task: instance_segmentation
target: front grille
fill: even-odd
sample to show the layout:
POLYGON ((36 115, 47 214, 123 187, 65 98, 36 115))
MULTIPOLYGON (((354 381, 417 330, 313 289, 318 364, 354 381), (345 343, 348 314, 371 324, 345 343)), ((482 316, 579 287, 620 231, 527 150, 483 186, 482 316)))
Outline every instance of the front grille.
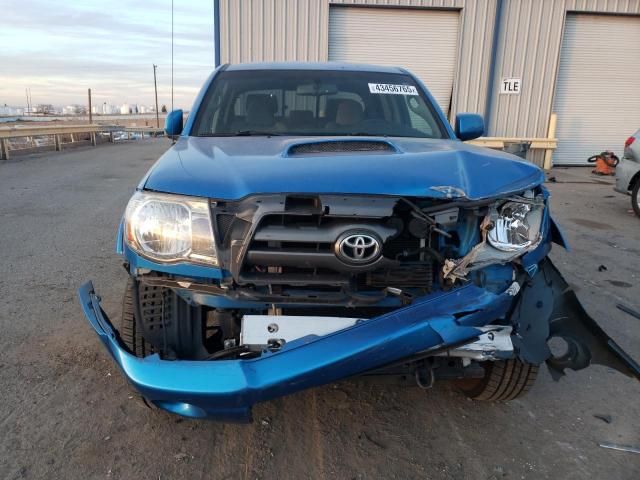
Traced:
POLYGON ((269 250, 287 252, 285 251, 298 252, 307 252, 311 253, 316 252, 333 252, 333 244, 330 242, 311 242, 289 241, 268 242, 266 241, 254 241, 251 245, 251 250, 269 250))
POLYGON ((395 260, 412 259, 419 259, 420 239, 409 235, 400 235, 400 236, 391 240, 384 245, 383 254, 387 257, 395 260))
POLYGON ((269 267, 291 267, 307 269, 315 276, 320 269, 332 273, 354 274, 383 266, 388 262, 384 257, 375 258, 368 264, 349 263, 338 258, 335 251, 336 243, 340 237, 349 232, 367 233, 375 237, 381 244, 397 233, 397 227, 388 225, 380 219, 357 219, 341 217, 329 217, 321 215, 281 215, 277 214, 266 216, 262 219, 246 252, 244 259, 245 267, 255 267, 259 270, 269 267))
POLYGON ((240 284, 263 285, 287 285, 291 287, 313 286, 314 290, 323 286, 334 288, 354 286, 361 290, 378 290, 386 287, 430 289, 433 283, 433 269, 429 261, 425 262, 420 247, 420 240, 405 232, 399 233, 404 222, 390 222, 386 219, 358 219, 317 215, 275 215, 264 216, 257 228, 246 252, 238 280, 240 284), (383 256, 367 264, 362 264, 343 262, 336 253, 336 243, 346 232, 369 232, 383 243, 383 256))
POLYGON ((394 287, 403 289, 408 288, 418 288, 430 290, 433 283, 433 267, 431 263, 406 263, 399 266, 367 273, 366 276, 366 285, 372 287, 377 288, 394 287))
POLYGON ((396 151, 390 143, 381 141, 355 141, 339 141, 323 142, 305 143, 292 146, 289 150, 289 155, 319 154, 324 153, 349 152, 394 152, 396 151))
POLYGON ((230 231, 233 224, 234 219, 236 218, 235 215, 225 214, 217 214, 215 218, 216 218, 216 224, 219 244, 226 244, 226 238, 230 231))

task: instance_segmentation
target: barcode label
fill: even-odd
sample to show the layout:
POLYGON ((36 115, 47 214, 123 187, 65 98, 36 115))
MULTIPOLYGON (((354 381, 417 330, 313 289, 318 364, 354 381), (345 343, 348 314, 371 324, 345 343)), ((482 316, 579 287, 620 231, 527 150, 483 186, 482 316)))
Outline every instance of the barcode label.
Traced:
POLYGON ((372 83, 368 83, 370 93, 379 94, 388 94, 411 95, 419 95, 417 90, 415 86, 402 85, 388 84, 372 83))

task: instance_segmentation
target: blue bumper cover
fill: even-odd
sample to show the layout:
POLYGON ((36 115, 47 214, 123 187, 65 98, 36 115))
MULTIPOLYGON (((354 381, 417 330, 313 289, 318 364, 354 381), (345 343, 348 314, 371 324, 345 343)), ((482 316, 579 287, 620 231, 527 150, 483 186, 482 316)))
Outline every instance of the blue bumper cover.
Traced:
POLYGON ((288 343, 278 352, 264 352, 261 357, 247 360, 223 360, 211 361, 161 360, 157 354, 140 359, 131 355, 121 343, 118 334, 100 306, 100 299, 95 293, 91 282, 86 282, 79 290, 80 301, 85 315, 108 350, 127 378, 143 396, 160 408, 188 417, 209 418, 227 421, 251 421, 251 406, 257 403, 362 373, 426 351, 472 341, 481 333, 477 328, 505 316, 515 298, 506 293, 495 294, 471 284, 452 291, 417 300, 411 305, 323 337, 308 337, 288 343))

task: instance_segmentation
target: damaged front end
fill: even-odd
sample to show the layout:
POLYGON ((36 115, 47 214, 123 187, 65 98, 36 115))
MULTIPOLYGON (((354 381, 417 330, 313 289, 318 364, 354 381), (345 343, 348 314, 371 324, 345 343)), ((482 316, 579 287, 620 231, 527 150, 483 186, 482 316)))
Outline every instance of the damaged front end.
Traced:
MULTIPOLYGON (((130 382, 153 404, 180 415, 236 421, 248 420, 253 404, 356 375, 410 375, 421 386, 430 386, 436 378, 483 378, 490 363, 516 359, 529 366, 546 362, 555 378, 567 368, 577 370, 597 362, 639 379, 640 367, 607 336, 581 306, 578 299, 547 256, 553 242, 564 243, 548 212, 546 191, 539 187, 498 199, 470 200, 463 197, 443 199, 405 197, 269 194, 231 202, 203 202, 197 199, 175 200, 164 194, 138 194, 128 208, 119 247, 131 276, 129 289, 132 324, 150 347, 143 351, 133 346, 129 329, 118 332, 104 313, 90 283, 81 286, 80 299, 87 318, 130 382), (195 242, 176 259, 157 254, 150 218, 157 211, 193 222, 189 231, 195 242), (564 339, 568 349, 559 356, 553 356, 547 343, 555 336, 564 339)), ((172 246, 180 242, 179 234, 171 236, 172 246)))

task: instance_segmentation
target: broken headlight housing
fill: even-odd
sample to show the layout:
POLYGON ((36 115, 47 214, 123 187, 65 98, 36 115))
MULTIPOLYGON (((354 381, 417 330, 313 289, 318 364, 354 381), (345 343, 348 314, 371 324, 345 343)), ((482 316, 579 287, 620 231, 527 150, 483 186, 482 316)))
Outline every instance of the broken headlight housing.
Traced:
POLYGON ((490 245, 499 250, 507 252, 516 252, 524 250, 530 247, 538 238, 540 230, 540 224, 542 220, 541 208, 535 208, 534 202, 508 201, 497 208, 497 217, 493 222, 492 228, 488 231, 487 238, 490 245))
POLYGON ((151 192, 137 191, 129 202, 125 213, 126 239, 128 245, 139 254, 153 260, 167 263, 185 261, 210 265, 218 265, 212 227, 209 200, 200 198, 151 192))
POLYGON ((531 189, 520 195, 501 200, 490 206, 488 212, 480 226, 482 238, 481 242, 474 246, 464 257, 457 259, 447 259, 443 267, 444 278, 454 280, 459 279, 464 280, 469 272, 494 264, 504 264, 514 260, 537 247, 542 240, 545 203, 543 195, 535 195, 531 189))

